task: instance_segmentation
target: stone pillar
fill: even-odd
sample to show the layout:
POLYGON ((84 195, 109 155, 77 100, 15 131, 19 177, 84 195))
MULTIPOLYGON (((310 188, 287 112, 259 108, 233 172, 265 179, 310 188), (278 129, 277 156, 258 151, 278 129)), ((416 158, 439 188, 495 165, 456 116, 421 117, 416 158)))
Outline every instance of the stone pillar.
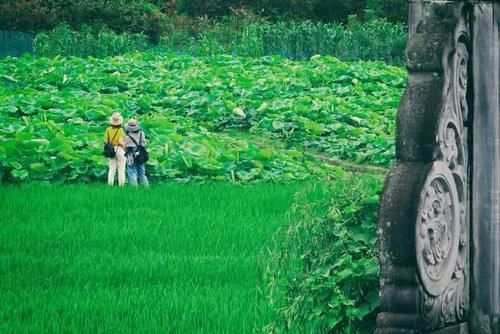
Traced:
POLYGON ((500 52, 499 39, 500 4, 488 2, 475 3, 474 11, 473 42, 474 106, 473 129, 472 192, 472 213, 472 300, 471 327, 472 333, 500 333, 498 321, 500 304, 500 153, 500 128, 499 85, 500 75, 499 56, 500 52))
POLYGON ((410 3, 410 8, 417 13, 410 13, 410 37, 406 57, 409 79, 397 119, 396 150, 397 162, 387 179, 379 211, 379 240, 381 267, 381 311, 377 319, 377 333, 423 333, 427 332, 466 333, 469 327, 470 295, 470 218, 472 130, 470 125, 473 118, 472 102, 472 6, 465 1, 421 1, 410 3))
POLYGON ((409 4, 408 11, 409 9, 408 18, 408 23, 409 35, 410 39, 415 33, 417 28, 417 26, 422 19, 423 13, 423 0, 409 0, 409 4))
POLYGON ((462 0, 410 0, 409 42, 406 57, 409 79, 397 119, 396 148, 397 163, 388 175, 379 210, 378 224, 381 270, 381 311, 377 318, 377 333, 442 333, 499 334, 500 298, 500 49, 499 41, 500 21, 500 1, 462 0))

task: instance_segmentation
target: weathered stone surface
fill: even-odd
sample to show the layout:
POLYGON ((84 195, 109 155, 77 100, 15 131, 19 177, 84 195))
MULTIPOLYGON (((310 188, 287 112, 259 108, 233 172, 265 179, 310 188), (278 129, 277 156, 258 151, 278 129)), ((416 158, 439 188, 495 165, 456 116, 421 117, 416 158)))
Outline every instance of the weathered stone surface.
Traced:
POLYGON ((420 191, 431 165, 419 162, 399 163, 390 173, 386 183, 383 197, 379 211, 379 254, 382 265, 381 270, 381 311, 377 317, 378 328, 377 333, 391 333, 397 328, 404 330, 399 333, 414 333, 413 329, 418 328, 418 312, 417 308, 418 300, 418 281, 416 268, 415 245, 415 221, 418 210, 418 203, 415 199, 420 197, 420 191))
POLYGON ((450 44, 451 34, 435 33, 430 33, 428 34, 416 32, 413 36, 407 48, 406 54, 407 60, 406 59, 408 69, 413 71, 430 72, 434 71, 439 72, 443 71, 443 66, 442 59, 444 48, 450 44))
POLYGON ((377 320, 377 333, 419 333, 440 331, 458 333, 468 327, 470 300, 469 292, 470 274, 469 258, 470 248, 470 153, 472 143, 469 128, 471 113, 471 20, 472 6, 460 1, 421 2, 421 13, 410 17, 421 16, 421 20, 416 26, 407 49, 408 85, 398 113, 396 147, 398 163, 388 177, 379 210, 379 240, 381 269, 381 311, 377 320))
POLYGON ((411 80, 408 83, 397 116, 396 148, 397 158, 400 161, 420 161, 429 162, 435 160, 435 142, 438 131, 438 120, 441 114, 442 102, 442 88, 444 84, 443 74, 437 73, 424 73, 413 75, 411 80))
POLYGON ((424 333, 447 334, 454 333, 499 334, 500 330, 500 146, 500 1, 474 1, 410 0, 409 44, 407 50, 408 85, 398 113, 396 141, 397 164, 388 175, 379 211, 379 241, 381 268, 381 311, 377 319, 377 333, 424 333))
POLYGON ((475 333, 500 333, 498 326, 500 299, 499 293, 500 279, 500 234, 500 217, 499 213, 500 205, 500 130, 499 83, 500 79, 499 52, 499 36, 500 4, 486 3, 479 3, 474 7, 474 32, 473 36, 474 46, 473 60, 474 88, 473 152, 472 191, 472 209, 473 213, 472 222, 473 247, 472 286, 472 309, 471 326, 475 333))
POLYGON ((418 25, 422 19, 423 15, 423 0, 408 0, 409 4, 409 12, 408 21, 409 37, 411 38, 415 33, 418 25))

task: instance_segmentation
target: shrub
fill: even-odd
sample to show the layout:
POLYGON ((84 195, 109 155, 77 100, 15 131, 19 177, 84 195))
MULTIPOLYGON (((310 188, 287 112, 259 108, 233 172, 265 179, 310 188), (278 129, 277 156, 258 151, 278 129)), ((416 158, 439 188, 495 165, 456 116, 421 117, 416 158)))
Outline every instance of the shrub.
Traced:
POLYGON ((395 22, 402 22, 406 21, 407 13, 406 0, 358 0, 356 1, 348 0, 236 0, 181 0, 176 2, 176 5, 178 13, 186 14, 193 17, 206 15, 210 17, 224 16, 233 12, 238 8, 247 8, 252 10, 259 14, 274 20, 279 20, 284 18, 307 19, 326 22, 346 22, 349 15, 353 15, 363 16, 366 10, 368 9, 376 13, 378 17, 383 17, 395 22))
POLYGON ((177 3, 177 8, 178 12, 189 15, 194 17, 207 15, 211 17, 227 15, 231 13, 231 9, 239 6, 246 1, 238 0, 179 0, 177 3))
POLYGON ((62 23, 70 24, 74 29, 84 24, 94 26, 105 25, 117 32, 142 32, 152 36, 153 40, 164 31, 165 24, 170 20, 175 20, 177 13, 186 14, 192 17, 218 17, 225 16, 242 11, 253 11, 273 21, 278 21, 284 18, 303 19, 327 22, 346 22, 349 15, 357 15, 364 18, 367 10, 379 17, 385 17, 392 22, 400 22, 406 20, 407 13, 406 0, 362 0, 358 1, 344 0, 189 0, 78 0, 71 1, 62 0, 0 0, 0 29, 36 32, 53 28, 62 23))
POLYGON ((16 30, 28 32, 35 32, 47 28, 51 28, 57 25, 58 21, 58 14, 50 7, 45 5, 42 0, 7 0, 0 4, 0 29, 5 30, 16 30))
POLYGON ((374 11, 378 16, 383 17, 392 22, 407 22, 408 4, 408 0, 369 0, 368 8, 374 11))
POLYGON ((106 26, 117 32, 132 32, 137 33, 141 32, 154 37, 162 33, 166 16, 153 4, 145 0, 123 0, 119 1, 87 0, 78 0, 74 1, 56 0, 45 1, 39 0, 25 0, 13 1, 9 0, 0 5, 0 29, 36 32, 53 28, 62 23, 78 28, 85 24, 93 27, 106 26))
POLYGON ((292 214, 292 224, 287 231, 278 232, 272 245, 264 255, 267 263, 266 280, 268 287, 269 298, 276 312, 276 319, 266 328, 266 332, 283 333, 373 333, 376 313, 379 304, 378 291, 378 279, 379 271, 376 248, 376 217, 378 198, 382 182, 381 177, 364 175, 339 174, 336 179, 325 185, 315 185, 298 195, 292 214))

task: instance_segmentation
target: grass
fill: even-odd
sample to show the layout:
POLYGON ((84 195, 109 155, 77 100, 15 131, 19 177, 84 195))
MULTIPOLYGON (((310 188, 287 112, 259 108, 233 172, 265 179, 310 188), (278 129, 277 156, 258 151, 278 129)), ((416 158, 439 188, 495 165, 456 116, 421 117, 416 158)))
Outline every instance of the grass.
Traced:
POLYGON ((50 186, 34 185, 0 188, 2 211, 0 222, 0 333, 74 332, 83 333, 153 332, 170 333, 248 333, 258 331, 272 320, 272 312, 259 290, 263 285, 258 259, 260 251, 277 229, 287 223, 286 214, 292 203, 294 193, 302 186, 264 184, 245 187, 225 184, 191 185, 168 184, 147 189, 122 189, 99 186, 50 186))

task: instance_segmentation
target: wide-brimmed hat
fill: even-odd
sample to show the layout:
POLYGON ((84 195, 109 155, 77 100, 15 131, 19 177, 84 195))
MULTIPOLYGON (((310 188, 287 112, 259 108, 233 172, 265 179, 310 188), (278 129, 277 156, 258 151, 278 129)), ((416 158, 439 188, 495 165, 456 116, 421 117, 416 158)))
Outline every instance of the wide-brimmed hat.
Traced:
POLYGON ((120 114, 120 113, 117 112, 113 114, 110 119, 110 124, 114 126, 118 126, 122 124, 123 122, 123 118, 120 114))
POLYGON ((126 125, 125 128, 125 130, 131 132, 135 132, 140 130, 140 127, 137 120, 135 119, 130 119, 126 125))

